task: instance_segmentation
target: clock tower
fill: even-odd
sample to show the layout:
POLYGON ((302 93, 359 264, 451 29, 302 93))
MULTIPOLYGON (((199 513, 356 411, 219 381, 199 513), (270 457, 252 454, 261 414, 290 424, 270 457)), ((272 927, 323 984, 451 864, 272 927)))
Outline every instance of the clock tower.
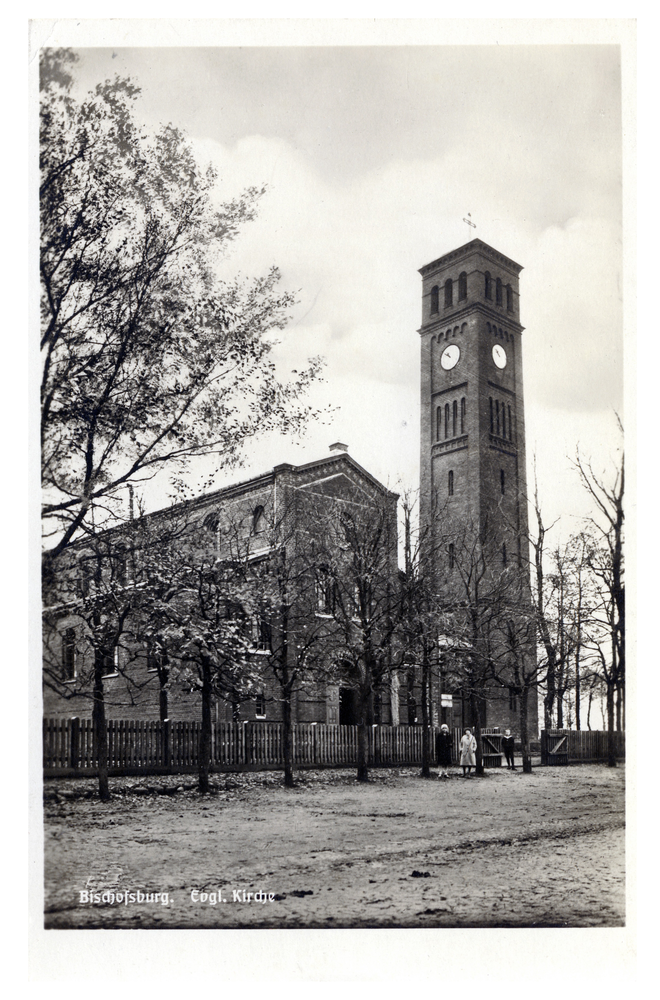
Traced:
MULTIPOLYGON (((524 417, 519 282, 522 266, 480 240, 475 239, 422 267, 421 406, 420 521, 424 572, 438 593, 458 604, 466 599, 467 576, 480 584, 474 600, 506 601, 506 594, 520 607, 530 602, 524 417)), ((481 725, 517 728, 518 707, 514 688, 500 683, 489 687, 481 725)), ((461 717, 453 716, 454 725, 471 723, 463 705, 461 717)))

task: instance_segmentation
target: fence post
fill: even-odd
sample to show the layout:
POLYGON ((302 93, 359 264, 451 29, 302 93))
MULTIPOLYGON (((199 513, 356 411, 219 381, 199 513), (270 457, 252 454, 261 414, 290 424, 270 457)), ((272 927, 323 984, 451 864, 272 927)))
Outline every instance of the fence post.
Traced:
POLYGON ((541 765, 548 765, 547 755, 548 757, 547 746, 547 734, 546 730, 541 730, 540 736, 541 738, 540 742, 541 744, 541 765))
POLYGON ((80 754, 80 721, 78 717, 73 717, 71 721, 70 762, 72 768, 77 770, 79 766, 80 754))

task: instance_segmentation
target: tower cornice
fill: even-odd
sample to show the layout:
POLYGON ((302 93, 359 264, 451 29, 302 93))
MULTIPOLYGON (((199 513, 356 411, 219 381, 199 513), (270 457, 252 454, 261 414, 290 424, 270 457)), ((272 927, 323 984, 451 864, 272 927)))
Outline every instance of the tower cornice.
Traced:
POLYGON ((478 312, 493 320, 497 321, 499 325, 505 325, 514 332, 520 334, 526 329, 508 313, 499 311, 496 307, 484 302, 471 302, 459 309, 448 310, 442 318, 438 313, 438 318, 420 327, 417 332, 421 335, 443 328, 458 321, 462 321, 471 314, 478 312))
POLYGON ((448 265, 467 258, 475 253, 479 253, 483 256, 508 269, 515 275, 519 275, 523 267, 482 241, 476 238, 468 243, 433 261, 419 269, 418 273, 425 276, 436 270, 440 270, 448 265))

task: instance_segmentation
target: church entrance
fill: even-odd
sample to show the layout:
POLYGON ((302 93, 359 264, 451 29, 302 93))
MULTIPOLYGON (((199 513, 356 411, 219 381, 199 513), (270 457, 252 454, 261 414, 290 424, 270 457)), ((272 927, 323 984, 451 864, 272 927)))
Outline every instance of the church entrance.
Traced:
POLYGON ((358 693, 355 689, 341 687, 339 693, 339 725, 358 725, 358 693))

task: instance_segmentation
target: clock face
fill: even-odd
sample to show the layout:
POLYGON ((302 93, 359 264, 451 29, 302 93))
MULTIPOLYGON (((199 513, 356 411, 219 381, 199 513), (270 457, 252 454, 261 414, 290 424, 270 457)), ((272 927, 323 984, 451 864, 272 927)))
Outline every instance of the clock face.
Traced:
POLYGON ((451 344, 445 348, 441 356, 441 365, 444 370, 450 370, 456 365, 460 357, 460 348, 455 344, 451 344))
POLYGON ((504 349, 501 345, 497 344, 492 347, 492 356, 495 364, 500 370, 505 368, 507 361, 507 357, 504 349))

